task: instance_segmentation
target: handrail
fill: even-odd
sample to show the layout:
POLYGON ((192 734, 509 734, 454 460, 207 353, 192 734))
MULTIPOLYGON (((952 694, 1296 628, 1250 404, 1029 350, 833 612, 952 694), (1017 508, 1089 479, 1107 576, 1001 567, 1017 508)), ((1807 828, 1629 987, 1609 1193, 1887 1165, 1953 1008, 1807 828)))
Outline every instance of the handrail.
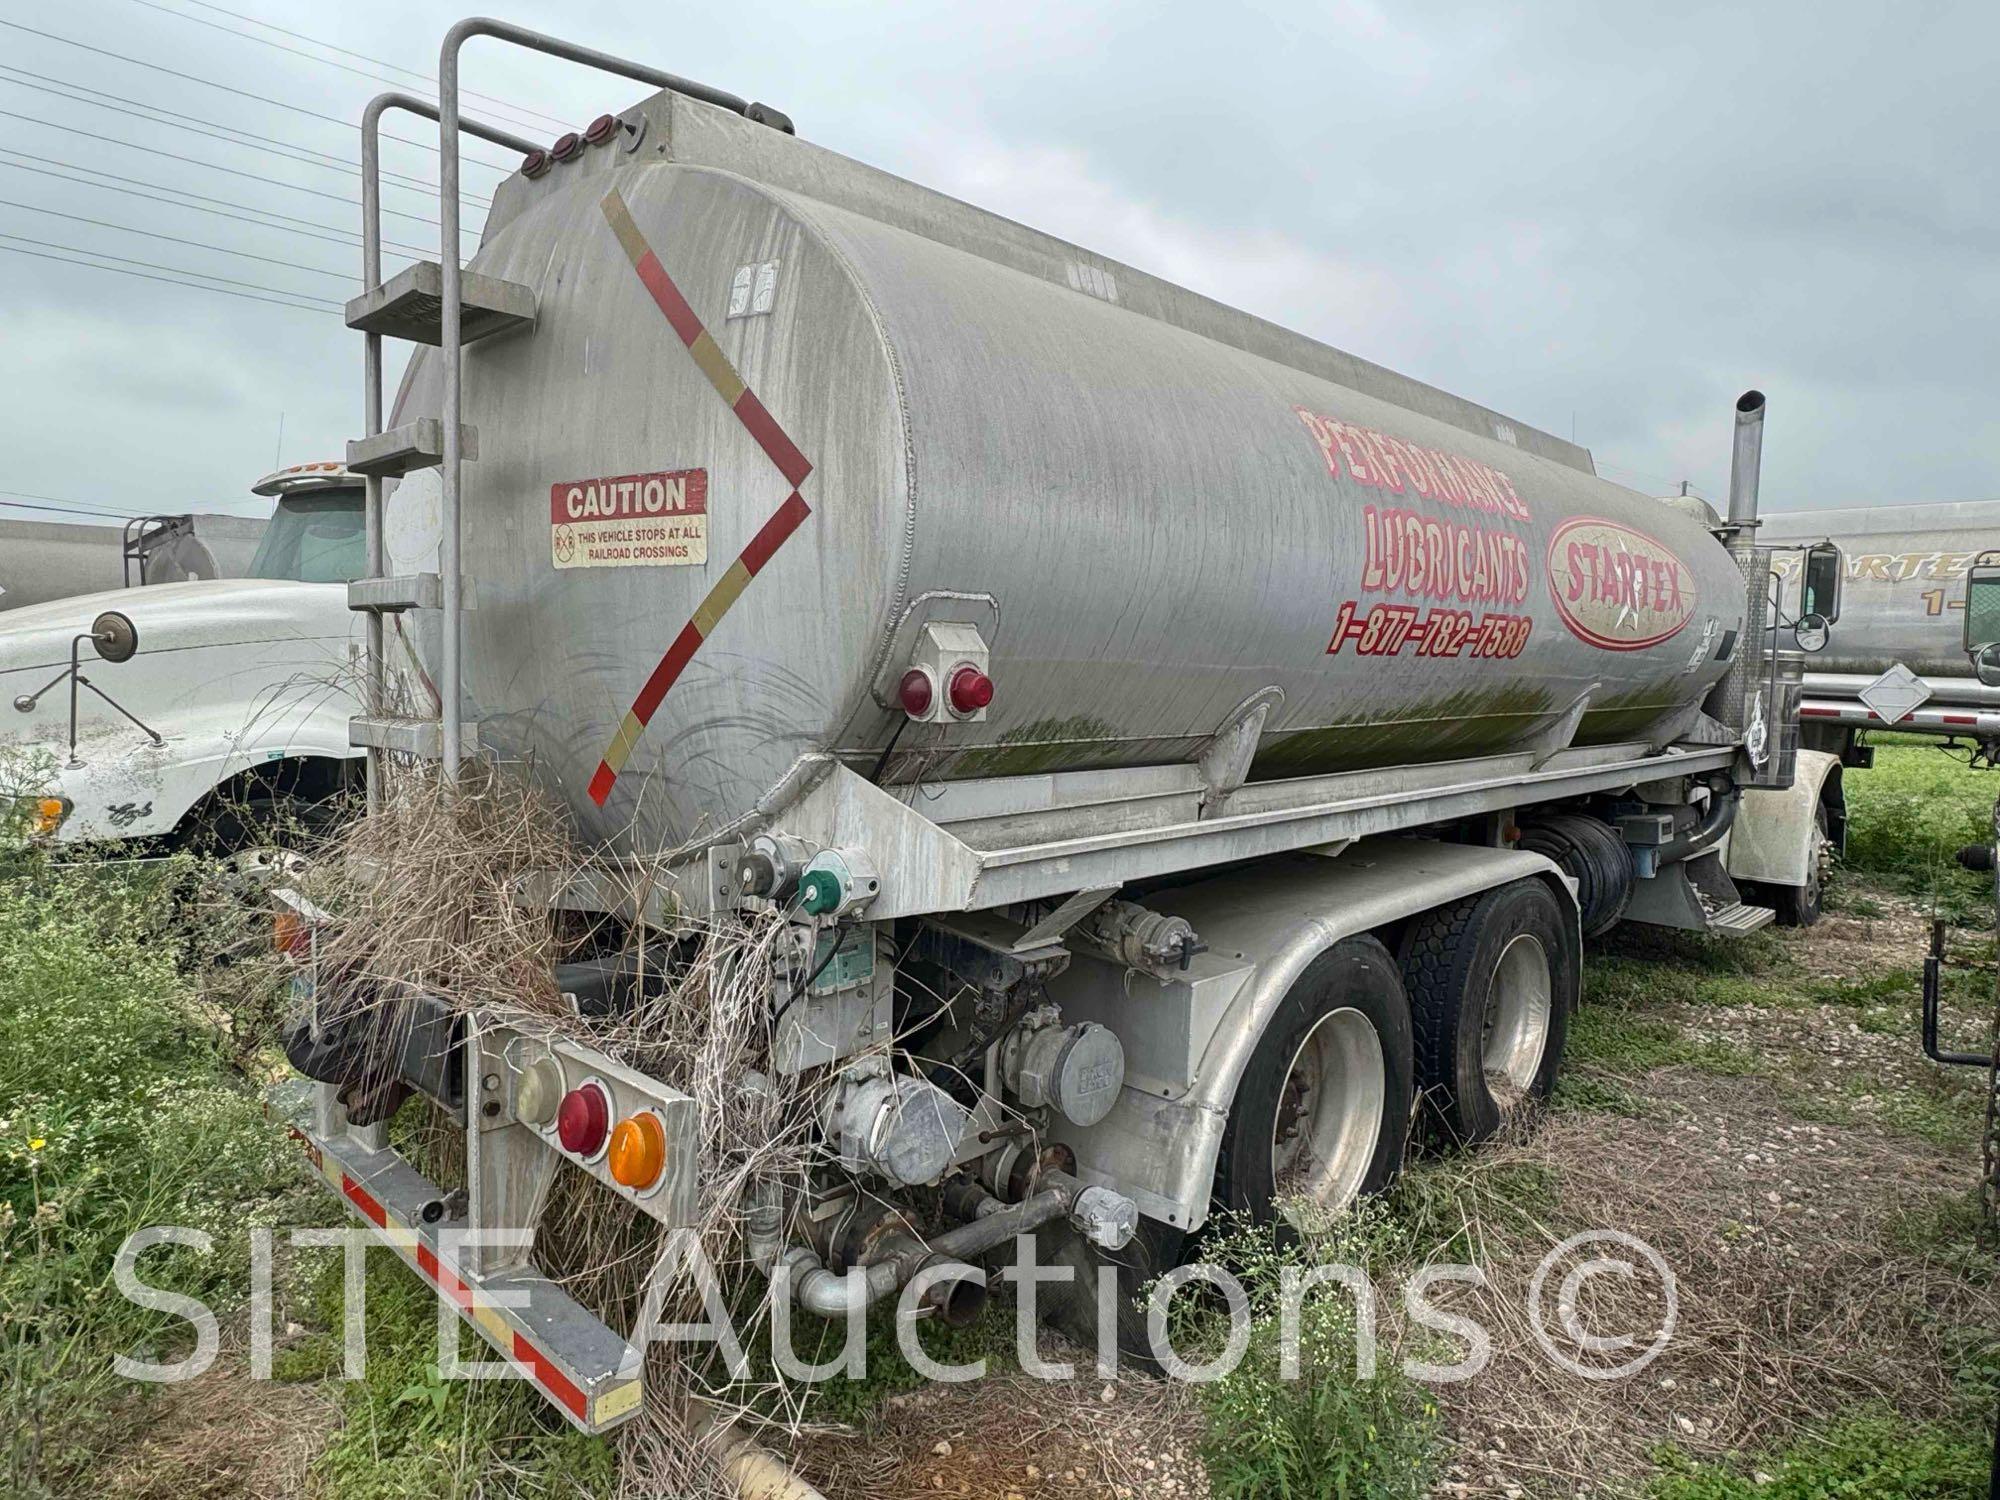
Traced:
POLYGON ((442 608, 445 616, 439 688, 442 699, 442 754, 445 781, 456 782, 461 756, 461 704, 460 423, 462 412, 462 323, 460 247, 459 52, 466 41, 481 35, 645 83, 788 129, 783 117, 726 92, 666 72, 488 17, 471 17, 452 26, 441 45, 438 75, 440 166, 440 245, 443 381, 442 404, 442 608))
MULTIPOLYGON (((363 293, 373 292, 381 285, 380 118, 392 108, 437 121, 439 106, 403 91, 386 91, 369 100, 361 118, 361 154, 363 293)), ((380 434, 383 421, 382 334, 369 330, 365 335, 364 384, 364 437, 380 434)), ((367 625, 367 678, 364 702, 370 716, 384 713, 386 628, 380 611, 369 611, 367 625)), ((367 577, 382 578, 386 568, 381 477, 372 475, 364 478, 367 577)), ((476 137, 527 155, 539 149, 532 141, 477 121, 465 120, 459 127, 476 137)), ((366 751, 366 791, 368 812, 380 812, 382 797, 382 750, 371 746, 366 751)))

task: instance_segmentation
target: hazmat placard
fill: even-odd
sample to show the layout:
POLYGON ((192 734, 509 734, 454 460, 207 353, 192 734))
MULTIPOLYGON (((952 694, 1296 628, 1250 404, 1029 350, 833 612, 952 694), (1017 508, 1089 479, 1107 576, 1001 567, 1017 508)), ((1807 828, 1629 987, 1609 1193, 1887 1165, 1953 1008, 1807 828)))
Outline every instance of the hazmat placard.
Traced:
POLYGON ((708 477, 704 468, 559 482, 551 486, 551 541, 553 566, 558 569, 607 567, 699 565, 707 561, 708 477))

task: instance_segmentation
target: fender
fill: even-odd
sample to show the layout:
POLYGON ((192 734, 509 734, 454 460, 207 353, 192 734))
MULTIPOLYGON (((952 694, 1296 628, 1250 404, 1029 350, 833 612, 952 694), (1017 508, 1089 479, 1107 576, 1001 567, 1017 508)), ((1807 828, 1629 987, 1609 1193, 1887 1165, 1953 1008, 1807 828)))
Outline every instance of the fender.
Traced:
POLYGON ((1116 1030, 1129 1048, 1127 1082, 1113 1111, 1099 1124, 1080 1128, 1059 1119, 1052 1137, 1077 1152, 1079 1178, 1129 1195, 1148 1216, 1183 1230, 1197 1230, 1206 1219, 1221 1141, 1237 1086, 1265 1029, 1297 977, 1313 959, 1337 942, 1519 879, 1540 876, 1558 893, 1580 952, 1580 921, 1573 888, 1552 861, 1525 851, 1410 839, 1365 840, 1331 859, 1309 854, 1274 860, 1145 898, 1149 908, 1186 918, 1208 947, 1183 978, 1161 979, 1094 961, 1076 963, 1050 987, 1067 1020, 1096 1020, 1116 1030), (1171 1077, 1174 1057, 1192 1061, 1191 1077, 1171 1077))
POLYGON ((1810 842, 1815 833, 1815 812, 1824 802, 1828 812, 1827 829, 1836 849, 1845 849, 1846 815, 1840 757, 1831 753, 1800 749, 1793 784, 1785 789, 1746 789, 1726 845, 1726 868, 1732 879, 1781 886, 1805 885, 1810 842))

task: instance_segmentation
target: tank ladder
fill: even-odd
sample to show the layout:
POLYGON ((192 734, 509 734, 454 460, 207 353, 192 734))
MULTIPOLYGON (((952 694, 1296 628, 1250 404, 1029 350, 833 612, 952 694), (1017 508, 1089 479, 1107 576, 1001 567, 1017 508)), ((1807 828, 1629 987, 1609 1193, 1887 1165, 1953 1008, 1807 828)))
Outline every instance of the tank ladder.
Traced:
POLYGON ((369 809, 381 806, 383 756, 394 753, 441 761, 446 781, 456 781, 463 758, 477 750, 477 725, 465 721, 462 670, 461 463, 477 459, 477 432, 463 423, 463 348, 470 343, 534 325, 537 298, 530 287, 462 269, 460 238, 460 137, 463 132, 530 156, 540 148, 520 137, 461 115, 458 53, 472 37, 484 36, 688 96, 789 130, 789 120, 724 91, 504 22, 475 17, 454 25, 441 44, 437 105, 398 91, 372 99, 362 117, 363 292, 346 305, 346 323, 365 335, 365 435, 347 445, 347 466, 366 480, 367 572, 349 585, 349 608, 368 615, 365 711, 350 721, 350 743, 367 749, 369 809), (379 120, 392 107, 437 121, 440 147, 440 259, 413 263, 385 284, 381 275, 379 120), (424 468, 441 470, 439 572, 386 576, 381 482, 424 468), (435 716, 398 716, 387 711, 384 619, 414 609, 443 612, 435 716), (387 336, 438 347, 442 364, 442 412, 383 432, 382 341, 387 336))

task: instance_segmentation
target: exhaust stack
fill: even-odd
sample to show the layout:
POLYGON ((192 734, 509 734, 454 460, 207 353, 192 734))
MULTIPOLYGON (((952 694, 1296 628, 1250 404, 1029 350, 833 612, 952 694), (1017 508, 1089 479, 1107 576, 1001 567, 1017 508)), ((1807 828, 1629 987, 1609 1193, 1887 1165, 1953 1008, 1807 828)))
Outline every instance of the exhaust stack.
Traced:
POLYGON ((1737 400, 1727 519, 1730 527, 1748 531, 1757 527, 1761 452, 1766 403, 1763 393, 1753 389, 1743 393, 1737 400))

